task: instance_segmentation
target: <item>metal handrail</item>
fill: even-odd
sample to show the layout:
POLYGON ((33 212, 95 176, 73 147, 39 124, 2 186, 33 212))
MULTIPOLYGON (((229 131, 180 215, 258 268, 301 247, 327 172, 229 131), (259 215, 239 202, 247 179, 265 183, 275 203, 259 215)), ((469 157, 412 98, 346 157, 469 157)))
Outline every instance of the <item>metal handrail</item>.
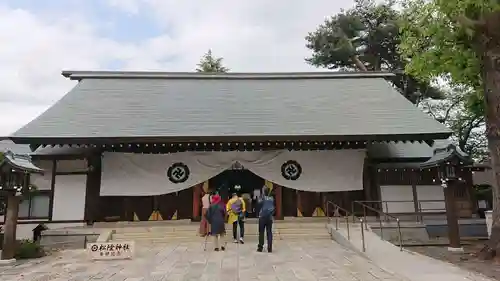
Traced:
POLYGON ((360 201, 353 201, 352 204, 352 208, 353 220, 354 218, 354 214, 355 204, 358 204, 363 207, 363 216, 365 224, 364 228, 368 231, 368 228, 366 212, 367 209, 377 213, 379 215, 380 232, 382 240, 383 238, 383 228, 382 221, 380 218, 383 215, 385 218, 390 217, 396 220, 397 224, 398 233, 399 239, 399 243, 400 251, 403 251, 403 246, 401 229, 400 220, 398 217, 392 215, 376 209, 369 206, 365 204, 360 201))
MULTIPOLYGON (((422 204, 429 203, 445 203, 445 200, 417 200, 417 211, 413 212, 402 212, 397 214, 412 214, 416 216, 417 221, 423 221, 423 215, 443 215, 446 211, 445 207, 441 208, 424 208, 422 204)), ((389 211, 389 203, 411 203, 415 204, 414 200, 360 200, 356 201, 366 205, 379 204, 383 213, 385 207, 385 214, 392 214, 389 211)), ((385 219, 387 222, 387 217, 385 219)))
MULTIPOLYGON (((347 237, 350 242, 350 227, 349 222, 350 212, 331 201, 326 201, 325 206, 326 215, 328 219, 328 222, 331 222, 331 219, 329 210, 329 206, 335 207, 334 208, 335 212, 334 210, 333 216, 336 218, 336 222, 335 226, 337 231, 338 231, 339 227, 340 210, 344 212, 345 216, 344 216, 346 224, 347 237)), ((353 223, 355 223, 354 218, 358 219, 360 223, 362 243, 362 251, 364 252, 366 251, 365 238, 363 224, 363 219, 357 217, 353 215, 353 223)))

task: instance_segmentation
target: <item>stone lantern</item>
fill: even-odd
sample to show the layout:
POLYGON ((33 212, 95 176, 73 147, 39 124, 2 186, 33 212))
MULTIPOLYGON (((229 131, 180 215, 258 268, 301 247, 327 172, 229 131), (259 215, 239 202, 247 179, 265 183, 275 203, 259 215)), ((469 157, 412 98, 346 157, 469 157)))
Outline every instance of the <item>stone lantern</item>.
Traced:
POLYGON ((463 183, 463 180, 460 176, 459 172, 465 165, 469 165, 473 163, 469 156, 460 150, 455 145, 451 144, 443 148, 435 149, 432 157, 421 165, 421 168, 436 168, 438 172, 438 179, 440 180, 444 193, 446 213, 448 231, 449 243, 449 251, 463 251, 460 240, 459 222, 458 221, 456 205, 455 192, 459 185, 463 183))
POLYGON ((16 155, 8 150, 7 152, 3 153, 3 158, 0 163, 0 193, 5 198, 7 198, 7 204, 5 216, 4 235, 3 246, 1 258, 3 263, 13 261, 15 253, 17 223, 19 207, 19 200, 22 195, 28 193, 32 188, 30 181, 30 174, 34 173, 43 174, 43 170, 34 165, 28 155, 16 155))

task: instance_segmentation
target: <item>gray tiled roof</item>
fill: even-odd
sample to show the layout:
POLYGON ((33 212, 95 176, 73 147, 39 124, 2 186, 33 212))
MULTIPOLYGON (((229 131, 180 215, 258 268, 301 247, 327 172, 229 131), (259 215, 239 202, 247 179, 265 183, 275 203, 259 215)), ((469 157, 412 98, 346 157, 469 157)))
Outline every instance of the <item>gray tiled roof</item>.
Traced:
POLYGON ((228 74, 218 75, 151 73, 146 74, 121 72, 69 72, 64 74, 81 81, 65 96, 45 112, 10 137, 17 138, 75 138, 98 137, 164 137, 271 136, 413 135, 446 137, 450 131, 414 106, 388 84, 381 75, 363 76, 356 74, 282 74, 228 74))
POLYGON ((43 174, 43 170, 40 168, 34 165, 31 161, 31 157, 28 155, 19 155, 15 154, 11 151, 8 151, 4 152, 4 158, 1 164, 5 164, 6 163, 10 165, 12 167, 20 170, 25 171, 32 173, 38 173, 43 174))
POLYGON ((90 148, 78 147, 69 147, 65 146, 61 147, 57 146, 53 147, 39 147, 36 151, 32 152, 29 145, 23 144, 16 144, 10 140, 0 140, 0 152, 4 153, 9 151, 16 155, 44 156, 47 155, 76 155, 83 154, 91 149, 90 148))
POLYGON ((435 140, 432 147, 423 141, 422 143, 416 142, 412 143, 408 142, 397 142, 375 143, 370 146, 368 153, 371 158, 427 158, 431 158, 434 153, 434 149, 438 148, 442 148, 447 146, 452 143, 448 140, 435 140))
POLYGON ((0 152, 4 153, 8 151, 10 151, 14 153, 15 154, 19 154, 21 155, 26 154, 31 154, 32 152, 29 146, 30 145, 20 144, 16 144, 10 140, 6 139, 0 141, 0 152))
POLYGON ((467 165, 473 164, 472 160, 467 154, 462 151, 456 146, 453 144, 449 144, 448 146, 434 149, 433 156, 425 162, 421 164, 421 167, 430 167, 439 165, 446 161, 450 161, 453 157, 457 157, 463 162, 467 165))

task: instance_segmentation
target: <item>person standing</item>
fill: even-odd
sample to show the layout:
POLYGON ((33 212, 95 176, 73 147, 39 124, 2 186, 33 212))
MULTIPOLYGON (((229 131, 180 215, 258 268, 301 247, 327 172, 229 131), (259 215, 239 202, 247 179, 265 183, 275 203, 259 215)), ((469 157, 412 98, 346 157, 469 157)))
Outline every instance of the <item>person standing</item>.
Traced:
POLYGON ((244 215, 246 211, 246 208, 244 200, 242 198, 238 197, 237 193, 233 193, 232 198, 227 202, 226 209, 229 214, 228 223, 232 225, 234 242, 244 244, 244 215), (239 238, 237 234, 238 228, 239 224, 240 233, 239 238))
MULTIPOLYGON (((259 204, 258 204, 261 197, 261 194, 263 187, 259 187, 261 188, 255 188, 253 191, 253 202, 255 217, 258 218, 259 216, 259 204)), ((265 188, 265 185, 264 186, 265 188)))
POLYGON ((248 214, 252 212, 252 202, 250 193, 243 193, 241 196, 245 204, 246 213, 244 213, 244 216, 247 217, 250 215, 248 214))
POLYGON ((257 249, 258 253, 263 251, 264 241, 264 233, 266 234, 267 242, 267 250, 270 254, 272 252, 272 248, 273 236, 272 232, 273 222, 273 217, 275 210, 274 198, 271 196, 269 188, 264 187, 262 196, 261 196, 259 204, 259 219, 258 223, 259 231, 259 240, 257 249))
POLYGON ((220 246, 220 250, 225 251, 225 245, 222 241, 225 235, 225 223, 226 211, 223 205, 221 205, 221 196, 217 195, 212 196, 212 200, 211 204, 206 213, 206 218, 210 226, 210 230, 209 234, 214 237, 214 241, 215 251, 219 251, 219 244, 220 246))
POLYGON ((201 200, 202 202, 202 215, 199 229, 199 233, 201 237, 206 237, 204 236, 208 235, 208 222, 206 218, 206 211, 207 213, 209 206, 210 208, 210 194, 207 190, 203 196, 201 200))
POLYGON ((219 186, 218 193, 220 195, 222 202, 227 203, 227 202, 229 198, 228 193, 229 188, 227 182, 225 182, 220 185, 222 186, 219 186))

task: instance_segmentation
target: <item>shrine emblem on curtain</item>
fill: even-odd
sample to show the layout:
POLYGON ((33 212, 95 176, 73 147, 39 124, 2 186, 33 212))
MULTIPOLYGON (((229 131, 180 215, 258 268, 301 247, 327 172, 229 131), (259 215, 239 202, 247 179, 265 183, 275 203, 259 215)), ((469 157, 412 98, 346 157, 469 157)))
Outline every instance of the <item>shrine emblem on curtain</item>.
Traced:
POLYGON ((287 180, 296 180, 301 176, 302 172, 302 168, 300 164, 296 161, 292 160, 289 160, 282 165, 281 170, 282 176, 287 180))
POLYGON ((177 184, 178 183, 182 183, 186 181, 189 177, 190 172, 188 166, 180 162, 172 164, 167 171, 167 175, 170 181, 177 184))

